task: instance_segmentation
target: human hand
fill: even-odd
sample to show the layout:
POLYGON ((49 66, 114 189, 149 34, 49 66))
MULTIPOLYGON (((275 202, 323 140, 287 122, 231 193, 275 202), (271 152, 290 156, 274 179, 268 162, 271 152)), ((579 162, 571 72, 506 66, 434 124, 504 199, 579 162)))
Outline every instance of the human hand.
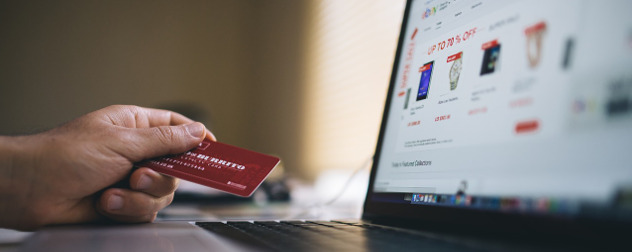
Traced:
POLYGON ((214 137, 203 125, 174 112, 131 106, 115 105, 90 113, 49 131, 35 135, 15 137, 0 137, 0 227, 5 227, 25 230, 38 228, 44 225, 91 222, 106 219, 122 222, 150 222, 154 220, 158 211, 170 204, 179 181, 175 178, 162 175, 148 168, 140 168, 131 172, 133 164, 142 160, 170 154, 182 153, 195 147, 206 137, 215 141, 214 137), (130 188, 108 188, 114 184, 127 179, 130 188))

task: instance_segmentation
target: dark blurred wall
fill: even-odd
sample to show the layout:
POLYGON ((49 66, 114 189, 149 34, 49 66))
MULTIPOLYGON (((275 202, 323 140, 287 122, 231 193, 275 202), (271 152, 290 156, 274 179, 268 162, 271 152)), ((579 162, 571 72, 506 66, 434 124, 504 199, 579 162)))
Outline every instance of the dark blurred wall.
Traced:
POLYGON ((287 170, 295 175, 309 177, 308 172, 303 169, 301 160, 304 147, 302 132, 303 128, 301 124, 305 115, 304 108, 305 86, 303 82, 305 56, 304 52, 306 27, 308 8, 313 5, 312 1, 282 0, 255 0, 257 3, 255 12, 258 17, 254 32, 256 56, 253 74, 252 92, 256 95, 256 106, 252 111, 254 137, 252 141, 254 149, 280 156, 287 170))
POLYGON ((295 169, 301 144, 299 139, 301 88, 301 54, 304 1, 211 0, 207 1, 0 1, 0 134, 24 134, 48 129, 83 114, 111 104, 133 104, 152 107, 189 108, 201 112, 220 141, 281 156, 288 168, 295 169))

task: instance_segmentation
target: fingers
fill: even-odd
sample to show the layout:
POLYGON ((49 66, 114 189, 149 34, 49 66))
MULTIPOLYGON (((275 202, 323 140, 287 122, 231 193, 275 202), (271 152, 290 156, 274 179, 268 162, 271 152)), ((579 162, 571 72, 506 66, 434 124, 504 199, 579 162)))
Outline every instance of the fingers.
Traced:
POLYGON ((100 117, 110 124, 117 126, 122 126, 124 130, 117 129, 118 141, 111 142, 107 145, 116 153, 122 155, 132 162, 137 162, 142 160, 170 154, 182 153, 195 147, 205 138, 216 141, 215 136, 206 129, 201 123, 192 121, 192 120, 178 113, 166 110, 146 108, 136 106, 114 105, 98 111, 93 114, 100 117))
POLYGON ((100 213, 113 220, 123 222, 150 222, 154 220, 158 211, 170 204, 173 199, 173 192, 177 189, 178 179, 160 174, 148 168, 139 168, 132 173, 130 177, 130 186, 133 190, 123 189, 109 189, 104 192, 99 200, 97 207, 100 213))
POLYGON ((182 153, 194 148, 202 141, 206 134, 205 127, 200 123, 196 123, 174 126, 163 126, 150 128, 136 129, 129 129, 119 142, 112 143, 119 154, 124 156, 134 163, 142 160, 170 154, 182 153))
MULTIPOLYGON (((178 125, 194 123, 192 120, 178 113, 171 111, 158 109, 138 107, 142 112, 146 118, 148 123, 148 127, 171 126, 178 125)), ((207 129, 205 127, 206 137, 212 141, 216 141, 216 137, 207 129)), ((138 121, 139 117, 136 117, 138 121)))
POLYGON ((95 112, 97 116, 107 119, 111 124, 131 128, 144 128, 160 126, 168 126, 173 125, 188 124, 194 121, 178 113, 166 110, 157 109, 128 105, 113 105, 95 112))
MULTIPOLYGON (((171 126, 194 123, 194 121, 183 115, 173 111, 128 105, 113 105, 91 113, 105 120, 114 125, 130 128, 146 128, 162 126, 171 126)), ((215 137, 211 135, 209 139, 215 141, 215 137)), ((208 133, 211 133, 207 130, 208 133)))
POLYGON ((105 191, 102 195, 97 204, 98 211, 105 216, 113 220, 123 222, 150 222, 154 220, 158 211, 170 204, 173 199, 173 194, 169 194, 163 197, 155 197, 143 192, 125 189, 112 188, 105 191))
POLYGON ((170 176, 163 175, 148 168, 139 168, 132 173, 130 177, 130 187, 137 191, 143 192, 152 196, 157 197, 163 197, 167 195, 172 194, 177 188, 179 181, 178 179, 170 176))
POLYGON ((213 133, 207 129, 206 130, 206 138, 212 141, 217 141, 217 140, 213 133))
POLYGON ((157 109, 149 108, 140 108, 146 117, 149 124, 148 127, 153 127, 171 125, 175 125, 188 124, 193 122, 192 120, 178 113, 166 110, 157 109))

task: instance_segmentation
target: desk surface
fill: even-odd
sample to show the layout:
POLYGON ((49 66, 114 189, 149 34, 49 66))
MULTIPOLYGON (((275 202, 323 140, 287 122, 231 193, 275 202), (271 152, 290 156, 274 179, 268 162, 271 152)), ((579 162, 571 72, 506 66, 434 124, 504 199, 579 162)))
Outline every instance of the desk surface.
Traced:
MULTIPOLYGON (((359 218, 361 211, 361 206, 356 203, 350 204, 336 204, 329 206, 321 206, 314 204, 305 204, 277 203, 261 205, 254 203, 239 203, 241 204, 219 205, 213 205, 173 204, 164 209, 160 212, 156 222, 187 221, 207 221, 230 220, 250 220, 311 219, 325 220, 338 219, 355 219, 359 218)), ((18 251, 20 247, 28 237, 35 232, 21 232, 13 230, 4 229, 0 229, 0 252, 11 252, 18 251)))

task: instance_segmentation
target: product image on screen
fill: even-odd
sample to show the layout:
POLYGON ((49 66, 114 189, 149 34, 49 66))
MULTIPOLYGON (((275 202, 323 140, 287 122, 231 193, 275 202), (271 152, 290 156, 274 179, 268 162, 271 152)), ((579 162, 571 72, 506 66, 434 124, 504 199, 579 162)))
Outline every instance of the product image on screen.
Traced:
POLYGON ((459 78, 461 73, 462 67, 462 57, 463 53, 459 51, 459 53, 453 55, 449 57, 448 56, 447 62, 453 62, 451 66, 449 74, 450 86, 450 90, 455 90, 457 86, 459 78))
POLYGON ((569 38, 565 41, 564 54, 564 55, 562 63, 562 68, 564 69, 568 69, 570 66, 574 42, 573 38, 569 38))
POLYGON ((410 97, 411 89, 409 89, 411 88, 407 89, 406 93, 406 97, 404 105, 404 110, 408 109, 408 105, 410 97))
POLYGON ((432 75, 434 61, 433 61, 423 65, 419 70, 421 74, 420 83, 416 100, 418 101, 426 99, 428 95, 428 92, 432 75))
POLYGON ((536 24, 529 27, 525 29, 526 43, 526 48, 527 56, 529 64, 529 67, 534 68, 539 65, 542 54, 542 50, 543 40, 545 36, 546 30, 546 22, 540 22, 536 24))
POLYGON ((484 75, 489 74, 494 72, 497 67, 498 60, 500 55, 500 44, 497 43, 497 41, 494 41, 483 44, 483 50, 485 50, 482 63, 481 71, 480 75, 484 75))

